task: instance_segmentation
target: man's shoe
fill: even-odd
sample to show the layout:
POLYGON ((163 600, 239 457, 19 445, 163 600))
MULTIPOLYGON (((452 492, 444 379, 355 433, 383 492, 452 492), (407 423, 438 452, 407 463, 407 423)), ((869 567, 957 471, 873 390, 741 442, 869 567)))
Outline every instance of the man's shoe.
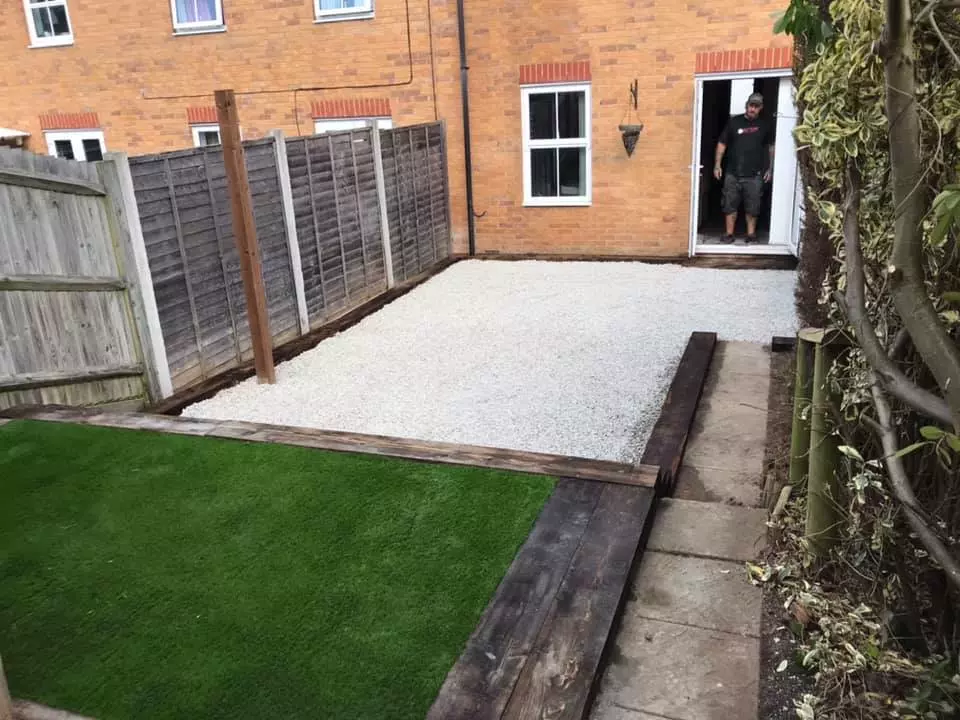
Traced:
POLYGON ((720 241, 723 244, 731 244, 735 242, 735 239, 733 235, 726 234, 721 236, 720 241))
POLYGON ((747 235, 746 238, 746 242, 748 245, 753 244, 758 244, 759 242, 759 238, 755 235, 747 235))

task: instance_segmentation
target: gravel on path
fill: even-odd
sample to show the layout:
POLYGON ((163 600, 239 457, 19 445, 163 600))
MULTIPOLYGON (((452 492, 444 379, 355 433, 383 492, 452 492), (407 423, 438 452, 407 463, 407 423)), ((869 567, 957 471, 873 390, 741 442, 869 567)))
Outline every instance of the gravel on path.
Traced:
POLYGON ((272 387, 249 380, 184 410, 188 417, 240 420, 499 447, 631 462, 639 459, 691 331, 716 331, 720 339, 768 343, 773 335, 794 335, 797 323, 794 306, 795 273, 789 271, 721 270, 625 262, 500 262, 472 260, 460 262, 358 324, 277 368, 278 383, 272 387))

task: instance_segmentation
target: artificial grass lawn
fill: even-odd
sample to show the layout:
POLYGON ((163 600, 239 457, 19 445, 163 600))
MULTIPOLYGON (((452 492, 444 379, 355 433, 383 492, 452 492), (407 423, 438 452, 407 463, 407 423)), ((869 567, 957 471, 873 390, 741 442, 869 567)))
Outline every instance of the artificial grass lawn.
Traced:
POLYGON ((494 471, 209 439, 36 422, 16 422, 0 427, 0 651, 13 695, 100 718, 342 718, 423 718, 553 486, 553 480, 494 471))

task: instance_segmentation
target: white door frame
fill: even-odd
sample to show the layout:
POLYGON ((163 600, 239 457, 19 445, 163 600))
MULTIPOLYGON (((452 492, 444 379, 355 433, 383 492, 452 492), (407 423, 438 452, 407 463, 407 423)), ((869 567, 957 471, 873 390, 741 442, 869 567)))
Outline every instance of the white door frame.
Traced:
MULTIPOLYGON (((688 250, 691 257, 698 254, 777 255, 793 255, 790 246, 793 236, 793 228, 799 221, 799 216, 792 220, 786 244, 738 246, 734 245, 714 245, 698 248, 697 239, 697 221, 699 212, 700 178, 700 148, 702 136, 703 84, 708 81, 779 77, 793 77, 792 69, 785 69, 747 71, 741 72, 695 74, 695 90, 690 174, 691 182, 689 245, 688 250)), ((791 178, 790 187, 793 196, 797 172, 797 162, 791 136, 788 144, 784 143, 781 153, 782 138, 777 137, 777 160, 774 167, 774 183, 779 178, 791 178), (792 166, 778 170, 785 160, 792 166)), ((778 117, 785 110, 778 105, 778 117)), ((795 114, 795 109, 789 108, 791 116, 795 114)))

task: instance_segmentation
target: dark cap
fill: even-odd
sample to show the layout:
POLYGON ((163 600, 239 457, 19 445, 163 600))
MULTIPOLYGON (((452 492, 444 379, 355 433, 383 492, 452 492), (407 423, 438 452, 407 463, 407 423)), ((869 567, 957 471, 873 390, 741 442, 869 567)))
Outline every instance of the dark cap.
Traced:
POLYGON ((747 101, 747 105, 751 105, 755 106, 762 107, 764 103, 763 95, 759 93, 754 93, 749 96, 747 101))

